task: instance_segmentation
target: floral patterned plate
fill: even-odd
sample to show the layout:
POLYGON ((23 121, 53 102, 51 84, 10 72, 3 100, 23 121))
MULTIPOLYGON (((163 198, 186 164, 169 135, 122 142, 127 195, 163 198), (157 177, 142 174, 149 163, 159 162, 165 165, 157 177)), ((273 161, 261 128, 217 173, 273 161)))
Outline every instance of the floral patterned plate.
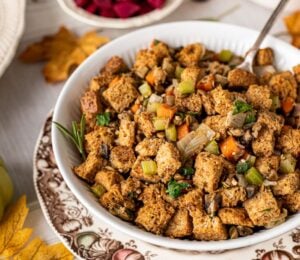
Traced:
POLYGON ((51 129, 52 113, 49 114, 39 137, 34 154, 34 182, 37 195, 43 212, 47 221, 62 241, 74 254, 77 258, 92 260, 157 260, 168 258, 174 260, 182 260, 187 259, 191 260, 227 259, 240 259, 243 254, 243 259, 264 260, 278 259, 295 260, 300 260, 300 227, 282 236, 257 245, 241 249, 224 252, 220 254, 214 254, 194 252, 180 252, 151 245, 127 236, 119 231, 103 223, 90 214, 86 208, 80 203, 69 189, 63 179, 57 167, 52 149, 51 138, 51 129))

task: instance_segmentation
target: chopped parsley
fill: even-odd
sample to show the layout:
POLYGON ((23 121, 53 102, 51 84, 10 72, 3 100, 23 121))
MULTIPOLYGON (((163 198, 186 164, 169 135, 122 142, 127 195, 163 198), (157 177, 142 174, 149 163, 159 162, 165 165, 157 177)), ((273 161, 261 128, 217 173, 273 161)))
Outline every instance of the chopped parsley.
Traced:
POLYGON ((250 114, 246 114, 248 115, 246 116, 244 124, 248 124, 252 123, 256 121, 256 115, 253 113, 248 113, 250 114))
POLYGON ((105 126, 109 125, 110 121, 110 113, 108 112, 103 112, 105 113, 98 114, 96 117, 97 125, 101 126, 105 126))
POLYGON ((181 195, 182 191, 190 186, 190 184, 183 182, 178 182, 174 180, 170 180, 172 181, 169 181, 167 191, 166 191, 171 197, 175 199, 176 198, 181 195))
POLYGON ((245 102, 241 100, 237 100, 234 102, 233 111, 233 115, 236 115, 237 114, 246 112, 254 110, 253 109, 253 107, 245 102))
POLYGON ((182 167, 181 169, 180 167, 179 173, 184 176, 190 176, 194 174, 195 173, 195 169, 194 169, 191 167, 182 167))
POLYGON ((238 162, 236 166, 236 170, 238 174, 242 174, 249 170, 251 168, 251 164, 248 161, 242 160, 238 162))

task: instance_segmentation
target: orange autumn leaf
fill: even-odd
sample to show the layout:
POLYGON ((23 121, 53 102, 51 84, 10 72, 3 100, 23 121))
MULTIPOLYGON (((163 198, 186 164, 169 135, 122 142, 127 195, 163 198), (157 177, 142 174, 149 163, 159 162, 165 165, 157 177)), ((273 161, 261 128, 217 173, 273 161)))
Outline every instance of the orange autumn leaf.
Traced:
POLYGON ((110 40, 106 37, 100 36, 94 31, 89 32, 80 37, 77 36, 65 27, 61 27, 57 33, 53 35, 44 37, 41 41, 30 45, 21 53, 20 58, 24 63, 32 63, 42 61, 47 61, 43 69, 43 74, 46 81, 52 83, 66 80, 73 71, 79 65, 90 55, 110 40))

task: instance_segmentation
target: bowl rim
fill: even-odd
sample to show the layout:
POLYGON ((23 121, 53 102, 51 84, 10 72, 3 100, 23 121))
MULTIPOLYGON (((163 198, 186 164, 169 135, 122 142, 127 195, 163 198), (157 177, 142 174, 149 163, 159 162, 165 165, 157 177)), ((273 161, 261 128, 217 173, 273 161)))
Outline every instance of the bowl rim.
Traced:
MULTIPOLYGON (((72 181, 72 177, 78 179, 78 177, 69 175, 68 172, 70 170, 61 159, 62 152, 59 146, 59 131, 53 127, 52 136, 53 148, 58 167, 61 173, 70 189, 81 202, 85 206, 99 219, 128 235, 149 243, 167 248, 192 251, 219 251, 240 248, 252 245, 271 239, 289 231, 299 226, 300 220, 300 214, 296 213, 290 218, 282 224, 262 232, 257 232, 252 235, 235 239, 216 241, 208 241, 186 240, 174 239, 153 234, 123 221, 109 213, 105 210, 106 213, 102 212, 100 208, 93 207, 93 202, 83 194, 84 187, 79 187, 72 181)), ((94 53, 77 68, 65 84, 60 94, 54 109, 53 121, 57 121, 64 102, 64 98, 73 87, 76 80, 94 61, 99 56, 113 45, 145 32, 157 29, 166 29, 171 26, 188 26, 195 25, 210 26, 211 28, 220 27, 226 27, 231 30, 242 30, 252 35, 258 35, 257 31, 239 26, 221 23, 197 21, 185 21, 183 22, 175 22, 149 26, 124 35, 112 41, 94 53)), ((271 36, 267 36, 268 39, 274 41, 284 47, 288 48, 300 57, 299 50, 282 41, 271 36)))
POLYGON ((119 19, 103 17, 97 15, 91 14, 87 12, 81 8, 76 6, 76 5, 68 2, 71 0, 57 0, 62 9, 68 14, 76 19, 89 25, 94 26, 119 29, 124 29, 143 26, 160 20, 167 16, 177 9, 185 0, 169 0, 165 6, 160 9, 156 9, 148 13, 134 17, 132 17, 125 19, 117 18, 119 19))

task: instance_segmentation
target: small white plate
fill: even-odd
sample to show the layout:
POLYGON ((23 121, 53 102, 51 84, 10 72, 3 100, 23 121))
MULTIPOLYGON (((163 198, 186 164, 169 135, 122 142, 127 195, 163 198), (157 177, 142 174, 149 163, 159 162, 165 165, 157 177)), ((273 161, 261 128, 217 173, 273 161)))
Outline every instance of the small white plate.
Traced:
POLYGON ((76 19, 87 24, 94 26, 105 28, 115 28, 122 29, 143 26, 160 20, 165 17, 171 13, 182 4, 183 0, 167 0, 163 8, 154 10, 146 14, 130 18, 124 19, 118 19, 102 17, 97 15, 91 14, 87 12, 83 9, 76 6, 74 0, 57 0, 60 5, 64 11, 76 19))
POLYGON ((25 3, 25 0, 0 0, 0 77, 4 72, 5 70, 10 63, 14 56, 19 41, 22 35, 24 28, 25 3))

